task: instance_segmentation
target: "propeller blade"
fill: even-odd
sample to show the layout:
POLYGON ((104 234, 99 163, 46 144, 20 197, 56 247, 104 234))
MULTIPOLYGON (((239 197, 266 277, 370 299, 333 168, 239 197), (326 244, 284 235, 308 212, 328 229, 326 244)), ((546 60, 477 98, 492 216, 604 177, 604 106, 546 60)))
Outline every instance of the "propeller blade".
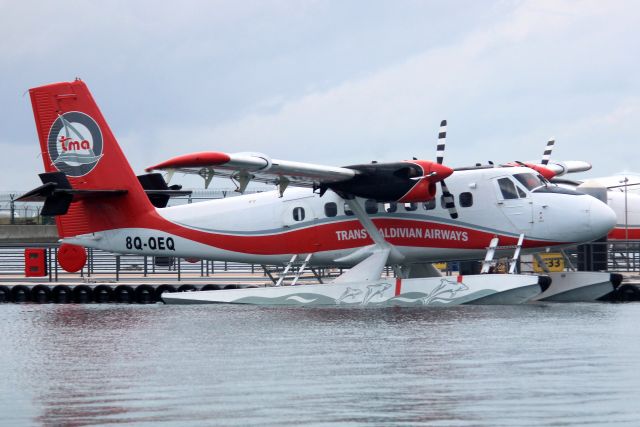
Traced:
POLYGON ((542 160, 541 163, 542 165, 546 166, 549 162, 554 145, 555 141, 552 137, 547 143, 547 145, 543 154, 542 160))
MULTIPOLYGON (((449 212, 451 218, 456 219, 458 215, 455 205, 454 196, 449 191, 444 180, 450 173, 445 175, 441 175, 442 177, 439 181, 441 185, 445 207, 449 212)), ((437 164, 441 165, 443 164, 447 130, 447 120, 442 120, 440 124, 440 129, 438 137, 437 154, 437 164)))
POLYGON ((444 180, 440 181, 442 189, 444 203, 446 208, 449 212, 450 216, 454 219, 458 218, 458 214, 455 205, 454 197, 449 191, 444 180))
POLYGON ((440 124, 440 129, 438 138, 437 153, 437 163, 441 164, 443 163, 445 147, 446 142, 447 124, 447 120, 442 120, 440 124))

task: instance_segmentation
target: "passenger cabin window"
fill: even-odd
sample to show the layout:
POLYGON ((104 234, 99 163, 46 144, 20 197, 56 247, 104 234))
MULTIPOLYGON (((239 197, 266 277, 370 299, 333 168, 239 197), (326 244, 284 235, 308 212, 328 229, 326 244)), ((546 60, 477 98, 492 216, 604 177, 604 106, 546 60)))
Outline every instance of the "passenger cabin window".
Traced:
POLYGON ((461 207, 471 207, 473 204, 473 196, 471 192, 464 192, 459 195, 459 203, 461 207))
POLYGON ((344 211, 347 216, 353 216, 354 214, 352 210, 350 208, 347 202, 346 204, 345 202, 344 207, 344 211))
POLYGON ((292 215, 293 213, 293 219, 296 221, 303 221, 305 217, 305 212, 304 208, 300 207, 295 207, 293 210, 292 215))
POLYGON ((396 202, 392 202, 390 203, 385 203, 384 206, 386 212, 389 213, 393 213, 397 211, 397 204, 396 202))
POLYGON ((434 199, 432 199, 427 202, 423 203, 423 206, 425 210, 431 210, 435 209, 436 205, 436 200, 434 199))
POLYGON ((501 178, 497 180, 504 199, 518 199, 518 195, 515 184, 508 178, 501 178))
POLYGON ((328 217, 335 217, 337 214, 337 204, 333 202, 327 202, 324 207, 325 215, 328 217))
POLYGON ((405 203, 404 206, 406 211, 413 211, 417 210, 417 204, 415 203, 405 203))
POLYGON ((371 199, 369 199, 365 201, 365 210, 367 214, 377 214, 378 212, 378 205, 376 201, 371 199))

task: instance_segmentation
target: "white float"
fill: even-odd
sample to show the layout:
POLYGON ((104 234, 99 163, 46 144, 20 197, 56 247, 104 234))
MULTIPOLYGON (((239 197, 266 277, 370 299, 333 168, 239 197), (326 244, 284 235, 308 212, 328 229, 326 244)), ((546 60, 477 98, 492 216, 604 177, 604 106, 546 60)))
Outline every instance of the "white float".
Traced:
POLYGON ((511 274, 513 275, 476 275, 407 279, 380 279, 376 281, 344 282, 336 283, 219 290, 176 293, 162 293, 162 300, 168 304, 232 303, 237 304, 317 306, 447 306, 463 304, 521 304, 529 301, 541 292, 538 276, 511 274))

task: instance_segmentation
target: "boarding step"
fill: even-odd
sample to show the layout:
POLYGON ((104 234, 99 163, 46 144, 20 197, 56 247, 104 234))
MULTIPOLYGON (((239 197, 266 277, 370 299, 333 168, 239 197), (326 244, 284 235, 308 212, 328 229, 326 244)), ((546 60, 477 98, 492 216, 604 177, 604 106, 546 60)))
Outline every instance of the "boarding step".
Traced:
POLYGON ((308 269, 320 283, 323 283, 321 278, 313 268, 308 268, 308 264, 312 257, 312 253, 308 253, 302 260, 302 256, 295 253, 281 271, 279 268, 270 268, 263 264, 262 266, 265 272, 273 282, 275 286, 280 286, 287 285, 291 286, 296 284, 308 269), (291 283, 286 283, 289 279, 291 283))
POLYGON ((487 252, 482 264, 481 274, 486 274, 491 272, 496 267, 497 261, 494 259, 496 250, 514 249, 513 255, 509 261, 509 267, 508 274, 514 274, 515 272, 520 253, 524 240, 524 234, 520 234, 516 245, 509 245, 499 246, 499 237, 494 237, 487 248, 487 252))

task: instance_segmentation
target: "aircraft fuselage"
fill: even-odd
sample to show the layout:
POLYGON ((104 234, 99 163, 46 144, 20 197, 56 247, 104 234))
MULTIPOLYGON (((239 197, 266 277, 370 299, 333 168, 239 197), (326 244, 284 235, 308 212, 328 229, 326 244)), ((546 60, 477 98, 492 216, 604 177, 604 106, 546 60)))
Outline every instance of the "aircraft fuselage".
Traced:
MULTIPOLYGON (((330 190, 321 197, 310 189, 289 188, 280 199, 277 192, 266 192, 158 209, 156 221, 140 221, 140 226, 102 231, 91 235, 65 239, 65 242, 121 253, 184 257, 254 263, 285 263, 295 254, 313 254, 311 263, 317 265, 335 264, 337 259, 346 265, 353 265, 369 255, 363 249, 374 242, 349 207, 349 202, 330 190)), ((442 202, 440 189, 432 202, 411 204, 391 204, 359 199, 382 236, 400 252, 402 259, 391 259, 390 263, 410 263, 481 258, 494 235, 500 237, 500 245, 514 245, 520 234, 525 233, 524 252, 543 248, 564 246, 593 240, 605 235, 615 223, 615 215, 609 207, 595 198, 553 186, 542 186, 532 190, 526 185, 537 176, 531 169, 519 167, 501 168, 459 170, 447 179, 447 185, 454 196, 459 217, 453 220, 442 202)))

